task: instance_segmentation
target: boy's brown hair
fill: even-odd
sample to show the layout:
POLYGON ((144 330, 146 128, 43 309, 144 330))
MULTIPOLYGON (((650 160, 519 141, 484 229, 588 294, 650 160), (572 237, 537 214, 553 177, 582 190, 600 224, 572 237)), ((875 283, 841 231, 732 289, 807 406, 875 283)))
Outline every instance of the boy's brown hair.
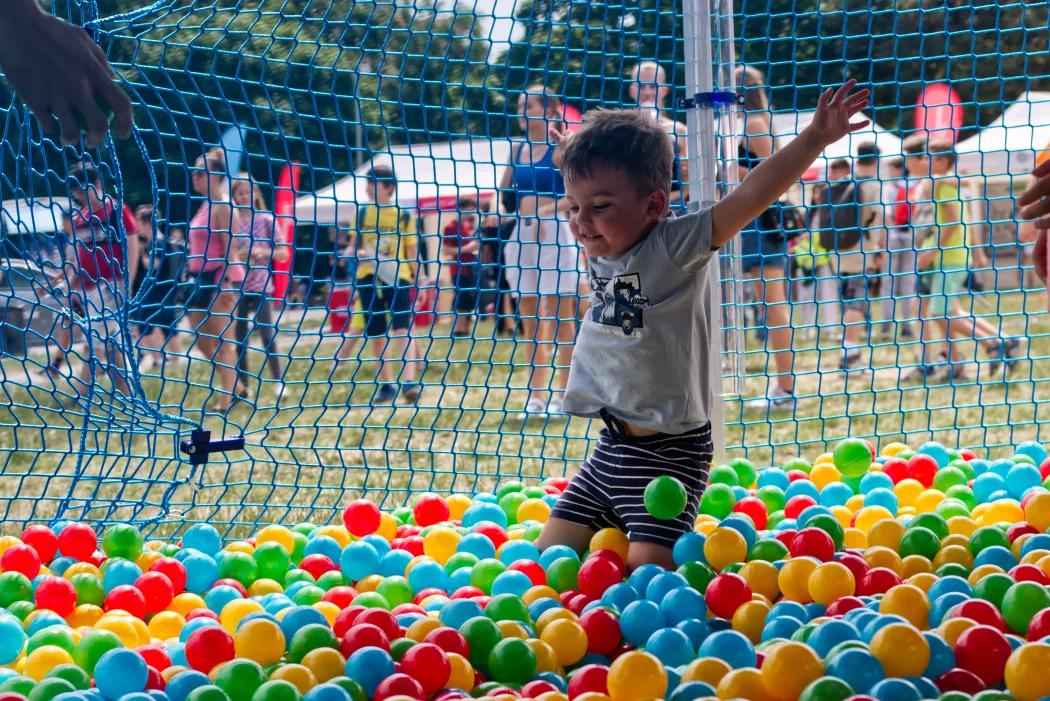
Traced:
POLYGON ((954 145, 951 141, 944 139, 932 139, 928 142, 927 151, 931 159, 934 158, 943 158, 948 160, 950 165, 954 165, 956 161, 956 154, 954 145))
POLYGON ((640 193, 646 194, 655 190, 670 192, 674 159, 674 148, 670 137, 650 115, 640 110, 610 110, 600 109, 591 111, 584 116, 584 125, 568 141, 561 159, 561 169, 569 182, 578 177, 590 177, 596 167, 610 167, 623 170, 640 193))
POLYGON ((926 150, 928 139, 924 134, 916 134, 907 137, 903 143, 903 150, 906 155, 913 155, 924 154, 926 150))

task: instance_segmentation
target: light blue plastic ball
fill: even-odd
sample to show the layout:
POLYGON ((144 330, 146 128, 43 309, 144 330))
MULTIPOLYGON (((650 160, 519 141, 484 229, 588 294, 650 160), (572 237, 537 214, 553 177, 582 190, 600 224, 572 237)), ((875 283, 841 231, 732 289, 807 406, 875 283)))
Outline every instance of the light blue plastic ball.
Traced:
POLYGON ((720 527, 730 528, 737 531, 744 538, 747 548, 750 549, 755 543, 757 539, 757 531, 751 519, 742 514, 732 514, 721 521, 720 527))
POLYGON ((533 543, 523 539, 507 541, 499 550, 498 559, 506 565, 510 565, 519 560, 525 560, 534 562, 539 560, 541 553, 538 547, 533 543))
POLYGON ((690 641, 695 652, 703 642, 711 633, 711 629, 703 619, 688 619, 679 622, 674 626, 686 634, 690 641))
POLYGON ((955 659, 953 651, 944 639, 932 632, 927 631, 922 633, 930 647, 930 661, 924 673, 927 678, 935 679, 955 667, 955 659))
POLYGON ((879 682, 869 690, 869 695, 880 701, 920 701, 922 696, 918 689, 912 684, 904 679, 892 678, 888 678, 879 682))
POLYGON ((894 485, 891 477, 883 472, 868 472, 862 477, 859 485, 860 493, 865 494, 875 489, 880 488, 888 489, 892 491, 894 485))
POLYGON ((288 610, 281 620, 280 625, 282 631, 287 641, 291 641, 296 633, 305 626, 314 624, 327 625, 327 620, 321 612, 310 606, 300 605, 288 610))
POLYGON ((1005 571, 1008 571, 1018 564, 1018 560, 1011 550, 1003 546, 996 545, 987 547, 981 550, 974 558, 974 568, 988 564, 995 565, 1001 568, 1005 571))
POLYGON ((435 588, 447 591, 448 585, 448 575, 442 566, 436 562, 424 560, 416 564, 409 573, 407 579, 415 594, 426 589, 435 588))
POLYGON ((629 604, 641 598, 638 592, 632 585, 626 582, 613 585, 602 594, 601 601, 606 604, 614 606, 617 611, 622 611, 629 604))
POLYGON ((99 658, 94 670, 94 679, 96 687, 108 701, 115 701, 126 694, 144 691, 148 677, 148 669, 145 660, 136 651, 120 648, 107 651, 99 658))
POLYGON ((231 602, 238 599, 243 598, 240 591, 229 585, 222 585, 211 588, 204 596, 205 603, 209 610, 219 615, 225 606, 231 602))
POLYGON ((104 571, 102 578, 103 587, 106 593, 111 592, 115 587, 123 585, 134 585, 135 581, 142 575, 142 570, 134 563, 124 559, 118 558, 107 561, 107 566, 104 571))
POLYGON ((835 646, 843 642, 861 639, 861 635, 856 626, 847 621, 839 619, 827 621, 816 626, 807 640, 807 644, 823 659, 835 646))
POLYGON ((206 627, 220 627, 220 623, 212 618, 204 617, 200 617, 191 620, 186 623, 179 632, 179 641, 184 643, 188 640, 190 635, 197 630, 206 627))
POLYGON ((732 630, 721 630, 708 636, 701 645, 698 651, 698 657, 715 657, 723 660, 732 668, 755 667, 757 660, 755 649, 749 639, 739 632, 732 630))
POLYGON ((864 507, 879 506, 887 509, 892 513, 896 513, 899 505, 899 501, 895 493, 890 489, 882 487, 877 487, 867 491, 864 495, 864 507))
POLYGON ((184 534, 182 538, 182 548, 193 549, 213 557, 221 550, 222 544, 222 540, 218 531, 211 525, 202 523, 198 523, 189 528, 184 534))
POLYGON ((17 660, 26 644, 27 638, 20 620, 16 617, 5 612, 0 612, 0 664, 10 664, 17 660))
POLYGON ((765 642, 774 639, 789 639, 804 625, 802 621, 792 616, 785 615, 774 618, 767 618, 761 633, 761 641, 765 642))
POLYGON ((856 648, 849 648, 835 655, 828 663, 826 667, 826 673, 844 681, 856 692, 862 694, 868 693, 870 689, 885 678, 885 672, 878 660, 867 650, 856 648))
POLYGON ((476 556, 479 560, 495 558, 496 554, 496 550, 491 540, 483 534, 477 533, 470 533, 462 538, 457 546, 457 552, 464 553, 468 553, 476 556))
POLYGON ((707 563, 703 553, 703 548, 707 538, 702 534, 694 531, 690 531, 681 535, 676 541, 672 550, 672 555, 675 565, 680 567, 688 562, 697 562, 707 563))
POLYGON ((666 593, 660 602, 660 610, 669 625, 676 625, 682 622, 693 619, 702 621, 706 618, 707 610, 706 602, 702 594, 690 587, 684 586, 672 590, 666 593))
POLYGON ((819 498, 819 490, 813 482, 807 479, 799 479, 789 484, 785 491, 785 497, 788 501, 796 496, 807 496, 811 498, 816 502, 819 498))
POLYGON ((1037 466, 1042 464, 1048 458, 1048 452, 1040 443, 1033 441, 1027 441, 1018 445, 1015 452, 1018 454, 1026 455, 1032 458, 1037 466))
POLYGON ((316 554, 327 556, 333 562, 337 563, 340 562, 342 550, 338 542, 330 536, 321 535, 311 537, 307 542, 303 550, 304 556, 316 554))
POLYGON ((494 579, 491 592, 493 596, 504 594, 508 594, 521 598, 533 585, 532 580, 523 572, 512 570, 508 570, 501 573, 494 579))
POLYGON ((403 576, 408 565, 414 557, 408 550, 395 549, 388 552, 380 558, 378 569, 378 574, 384 577, 403 576))
POLYGON ((448 627, 454 628, 458 630, 466 621, 478 616, 483 616, 484 612, 482 608, 476 601, 469 599, 458 599, 448 601, 441 610, 439 616, 441 623, 448 627))
POLYGON ((370 646, 361 648, 352 653, 345 664, 345 675, 359 682, 369 697, 374 696, 375 690, 379 683, 395 673, 395 663, 389 654, 380 648, 370 646))
POLYGON ((786 490, 790 483, 790 479, 784 470, 773 467, 758 470, 757 481, 757 487, 760 489, 767 486, 774 486, 782 490, 786 490))
POLYGON ((695 651, 687 635, 677 628, 667 627, 655 630, 645 643, 645 650, 657 657, 667 668, 687 664, 694 658, 695 651))
POLYGON ((656 630, 667 626, 667 622, 656 603, 648 600, 639 600, 628 605, 621 613, 620 622, 621 633, 626 641, 636 646, 642 646, 656 630))
POLYGON ((1006 490, 1006 482, 1004 478, 993 472, 986 472, 975 478, 972 486, 972 490, 976 499, 980 503, 986 503, 991 499, 992 495, 998 492, 1002 492, 1006 490))
POLYGON ((355 582, 378 572, 380 557, 373 545, 363 540, 359 540, 348 544, 342 551, 338 560, 342 574, 348 579, 355 582))
POLYGON ((507 515, 499 505, 495 503, 479 502, 475 497, 475 503, 466 509, 462 517, 462 523, 464 527, 471 528, 479 524, 488 521, 506 529, 508 523, 508 519, 507 515))
POLYGON ((672 571, 662 572, 652 579, 646 588, 645 597, 651 601, 658 603, 662 602, 667 594, 677 589, 689 586, 688 582, 683 575, 672 571))
POLYGON ((170 701, 184 701, 191 691, 199 687, 209 685, 212 683, 209 677, 204 673, 194 670, 188 670, 175 675, 168 683, 165 689, 170 701))
POLYGON ((854 495, 853 489, 848 485, 842 482, 833 482, 826 485, 819 495, 819 503, 823 506, 827 507, 836 506, 844 506, 849 499, 854 495))
POLYGON ((696 681, 691 681, 676 687, 669 697, 669 701, 696 701, 700 699, 714 697, 716 693, 715 688, 704 682, 696 681))
POLYGON ((931 441, 923 444, 916 452, 928 455, 933 458, 937 463, 939 468, 943 468, 949 464, 950 458, 947 448, 938 442, 931 441))
POLYGON ((1007 490, 1011 497, 1015 499, 1021 499, 1027 490, 1041 485, 1042 479, 1038 468, 1032 465, 1020 463, 1015 465, 1008 472, 1006 476, 1006 484, 1007 490))
POLYGON ((353 701, 349 693, 341 687, 335 684, 329 683, 322 683, 312 688, 304 697, 304 701, 353 701))
POLYGON ((186 570, 187 576, 186 589, 192 593, 201 594, 207 591, 214 583, 218 576, 218 565, 212 557, 200 551, 186 551, 186 556, 181 560, 186 570))

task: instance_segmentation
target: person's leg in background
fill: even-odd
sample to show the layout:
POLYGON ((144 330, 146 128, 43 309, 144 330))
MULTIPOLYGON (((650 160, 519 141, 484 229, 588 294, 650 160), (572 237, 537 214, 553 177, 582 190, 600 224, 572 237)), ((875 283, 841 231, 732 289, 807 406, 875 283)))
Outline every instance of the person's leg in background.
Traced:
POLYGON ((862 370, 865 366, 860 347, 861 334, 867 325, 865 319, 865 310, 867 306, 867 281, 864 273, 845 273, 842 277, 840 286, 843 311, 842 323, 843 351, 841 369, 846 372, 862 370))
POLYGON ((550 348, 544 346, 544 338, 549 346, 552 336, 549 316, 554 312, 546 299, 534 294, 521 294, 518 299, 518 310, 521 332, 514 343, 523 347, 524 361, 527 365, 529 396, 522 417, 527 419, 529 415, 546 415, 550 386, 550 348))
POLYGON ((250 376, 248 370, 248 341, 252 331, 250 321, 254 318, 258 308, 259 295, 251 294, 241 294, 236 310, 235 329, 235 338, 237 346, 236 352, 237 356, 237 395, 245 399, 249 397, 249 391, 250 376))

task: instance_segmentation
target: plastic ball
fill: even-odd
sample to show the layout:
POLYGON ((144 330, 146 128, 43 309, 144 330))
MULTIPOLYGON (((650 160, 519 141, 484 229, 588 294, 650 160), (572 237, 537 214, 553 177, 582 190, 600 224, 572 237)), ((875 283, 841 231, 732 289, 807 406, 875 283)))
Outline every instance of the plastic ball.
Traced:
POLYGON ((536 654, 526 641, 514 638, 500 640, 489 652, 488 667, 494 680, 507 683, 514 683, 521 684, 528 680, 536 673, 537 665, 536 654))
POLYGON ((185 654, 190 667, 207 674, 218 665, 233 659, 236 653, 234 639, 229 633, 220 627, 214 626, 200 628, 193 632, 186 641, 185 654))
POLYGON ((127 694, 141 691, 145 689, 148 676, 148 670, 145 660, 136 652, 124 649, 115 649, 107 652, 100 657, 95 667, 93 676, 96 686, 105 698, 115 700, 127 694))
POLYGON ((359 499, 348 504, 343 513, 343 524, 351 534, 360 538, 376 532, 380 526, 381 516, 379 508, 369 500, 359 499))
POLYGON ((847 596, 852 596, 856 590, 856 583, 853 573, 844 565, 838 562, 825 562, 816 567, 810 575, 807 581, 807 586, 810 598, 817 603, 826 606, 838 599, 847 596))
POLYGON ((646 509, 653 517, 659 520, 671 520, 677 518, 685 509, 687 503, 688 495, 684 486, 681 481, 674 477, 665 474, 655 478, 648 483, 643 494, 643 502, 646 509))
POLYGON ((892 623, 878 630, 871 639, 870 646, 871 653, 877 658, 888 676, 905 677, 921 675, 928 665, 930 658, 930 649, 929 644, 919 631, 911 625, 900 623, 892 623))
POLYGON ((963 632, 956 641, 953 649, 957 666, 973 673, 987 686, 995 686, 1003 680, 1006 665, 1012 651, 1009 641, 1003 633, 989 626, 978 625, 970 628, 963 632))
POLYGON ((873 457, 870 447, 865 440, 854 438, 848 438, 839 442, 834 449, 833 458, 835 466, 844 476, 853 478, 860 477, 866 473, 871 465, 873 457))
POLYGON ((716 570, 721 570, 731 563, 742 562, 747 556, 747 544, 743 536, 736 530, 729 528, 716 528, 706 538, 703 549, 704 555, 708 564, 716 570))
POLYGON ((761 676, 764 688, 770 697, 779 701, 793 701, 801 696, 803 690, 824 674, 824 666, 812 648, 805 644, 794 642, 786 642, 775 646, 767 651, 761 669, 761 676))
POLYGON ((715 577, 708 586, 705 592, 705 599, 708 607, 714 614, 724 618, 731 618, 738 608, 752 598, 752 589, 746 580, 738 574, 730 573, 724 573, 715 577))
POLYGON ((617 657, 610 666, 607 681, 610 698, 614 701, 635 701, 639 699, 656 699, 665 697, 668 683, 666 670, 656 657, 645 652, 631 651, 617 657))

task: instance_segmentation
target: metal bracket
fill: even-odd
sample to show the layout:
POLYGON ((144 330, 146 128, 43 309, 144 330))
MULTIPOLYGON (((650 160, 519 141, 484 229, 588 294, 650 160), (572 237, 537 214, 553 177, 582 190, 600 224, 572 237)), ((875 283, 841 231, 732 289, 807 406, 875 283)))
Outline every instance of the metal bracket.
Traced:
POLYGON ((190 439, 181 441, 180 446, 180 451, 187 454, 190 464, 195 465, 207 464, 210 454, 235 450, 242 450, 245 446, 245 440, 243 436, 235 438, 212 441, 210 431, 199 428, 192 431, 190 439))
POLYGON ((678 101, 677 106, 680 109, 693 109, 702 106, 712 105, 716 107, 733 104, 742 105, 745 97, 734 92, 714 91, 716 92, 705 92, 697 93, 691 98, 683 98, 678 101))

